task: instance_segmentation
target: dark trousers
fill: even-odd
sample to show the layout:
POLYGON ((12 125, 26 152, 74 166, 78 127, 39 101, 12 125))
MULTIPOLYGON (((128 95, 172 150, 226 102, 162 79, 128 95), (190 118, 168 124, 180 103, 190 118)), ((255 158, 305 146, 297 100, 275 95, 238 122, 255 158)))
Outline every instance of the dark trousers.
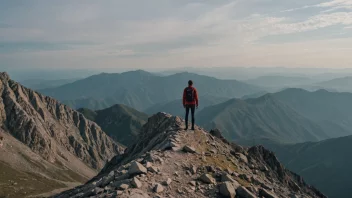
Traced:
POLYGON ((194 116, 195 112, 195 105, 186 105, 186 114, 185 116, 186 128, 188 128, 188 120, 189 112, 191 109, 192 123, 192 128, 194 128, 195 118, 194 116))

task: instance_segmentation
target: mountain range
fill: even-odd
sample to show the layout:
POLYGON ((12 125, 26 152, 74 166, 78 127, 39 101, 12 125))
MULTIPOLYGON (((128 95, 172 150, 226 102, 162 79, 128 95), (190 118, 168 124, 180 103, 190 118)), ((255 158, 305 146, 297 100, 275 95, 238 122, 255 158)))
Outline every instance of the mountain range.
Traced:
MULTIPOLYGON (((143 111, 146 113, 150 115, 152 115, 159 112, 164 112, 169 113, 173 115, 180 116, 184 116, 185 114, 185 110, 182 103, 182 99, 178 99, 170 102, 166 102, 157 104, 152 106, 145 110, 143 111)), ((215 105, 224 102, 228 100, 229 98, 220 97, 207 95, 201 95, 203 96, 199 96, 199 107, 196 111, 196 113, 209 106, 215 105)))
POLYGON ((64 85, 65 84, 71 83, 77 80, 79 80, 79 78, 76 78, 72 79, 62 79, 52 80, 36 79, 32 79, 20 81, 20 84, 24 85, 24 86, 35 90, 48 88, 52 88, 64 85))
POLYGON ((148 119, 148 115, 138 111, 134 109, 124 105, 117 104, 113 106, 106 109, 94 111, 89 109, 83 108, 76 110, 83 114, 86 118, 91 120, 98 124, 103 130, 105 132, 112 138, 122 144, 126 146, 130 146, 134 142, 135 138, 139 135, 140 130, 145 123, 146 123, 148 119))
POLYGON ((298 89, 292 88, 273 94, 276 99, 284 103, 292 108, 301 115, 313 121, 321 126, 324 130, 331 137, 337 137, 344 136, 352 134, 352 107, 351 103, 352 99, 352 93, 345 93, 331 92, 324 90, 320 90, 312 92, 307 91, 302 89, 298 89))
POLYGON ((253 85, 275 90, 276 89, 281 89, 287 87, 295 87, 301 85, 311 84, 315 82, 314 80, 307 77, 303 77, 297 76, 298 77, 292 76, 285 76, 273 75, 271 76, 262 76, 252 79, 244 81, 245 82, 253 85))
POLYGON ((352 185, 351 170, 352 162, 349 151, 352 149, 352 136, 346 136, 348 137, 343 137, 325 140, 320 142, 309 142, 292 145, 279 145, 277 144, 267 145, 267 147, 275 152, 281 162, 289 169, 303 176, 307 181, 323 191, 328 197, 335 198, 348 198, 351 196, 352 190, 348 187, 352 185))
POLYGON ((261 89, 255 86, 250 85, 234 80, 221 80, 211 77, 188 73, 180 73, 168 76, 159 76, 140 70, 117 74, 110 74, 104 73, 96 75, 55 88, 39 90, 42 94, 51 96, 69 105, 74 108, 81 108, 83 107, 95 110, 109 107, 115 104, 124 104, 140 111, 142 111, 154 105, 161 103, 168 102, 182 98, 182 90, 186 87, 188 80, 192 79, 200 95, 207 95, 227 98, 242 97, 242 96, 259 92, 261 89))
POLYGON ((352 87, 351 89, 352 83, 352 78, 351 76, 347 76, 345 77, 337 78, 330 80, 317 83, 316 83, 312 86, 322 87, 325 89, 341 92, 352 92, 352 87))
POLYGON ((293 109, 276 99, 272 95, 268 94, 259 98, 242 100, 238 99, 233 99, 223 103, 206 108, 199 112, 197 117, 198 123, 208 129, 217 128, 221 130, 226 138, 232 141, 257 141, 257 143, 263 139, 267 139, 279 142, 294 143, 308 141, 316 141, 327 138, 329 137, 320 126, 300 115, 293 109))
POLYGON ((32 90, 26 88, 14 81, 10 79, 7 73, 0 73, 0 91, 1 95, 0 106, 0 134, 1 138, 0 157, 0 197, 22 197, 50 191, 84 182, 97 173, 105 164, 109 160, 114 156, 121 154, 125 148, 106 135, 96 123, 88 120, 80 113, 60 103, 52 98, 44 96, 32 90))

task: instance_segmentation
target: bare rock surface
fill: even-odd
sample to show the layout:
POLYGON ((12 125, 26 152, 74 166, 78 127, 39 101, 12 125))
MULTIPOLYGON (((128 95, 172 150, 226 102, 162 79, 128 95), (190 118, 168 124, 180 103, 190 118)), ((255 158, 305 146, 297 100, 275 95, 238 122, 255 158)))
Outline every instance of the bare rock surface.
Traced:
POLYGON ((60 103, 55 99, 41 95, 37 92, 27 88, 9 78, 8 73, 0 72, 0 163, 1 167, 0 180, 0 197, 23 197, 65 188, 70 187, 85 182, 103 168, 106 162, 115 156, 123 153, 124 147, 119 145, 106 135, 97 124, 88 120, 80 113, 60 103), (10 178, 18 185, 11 185, 6 178, 10 178))
POLYGON ((260 146, 249 148, 240 147, 223 139, 217 132, 217 138, 198 126, 195 131, 185 131, 184 120, 164 113, 158 113, 150 118, 144 126, 136 143, 126 150, 125 154, 114 157, 103 169, 99 174, 86 184, 56 195, 57 198, 82 197, 82 193, 89 192, 97 186, 93 183, 108 177, 113 170, 116 178, 108 184, 98 187, 106 189, 102 194, 90 196, 97 197, 115 197, 117 189, 114 184, 130 184, 135 177, 143 184, 139 189, 131 188, 119 192, 118 197, 132 197, 132 193, 139 197, 200 197, 225 197, 254 198, 259 197, 260 193, 265 196, 272 195, 282 197, 289 197, 295 193, 301 197, 320 198, 327 198, 314 187, 306 184, 302 178, 284 168, 279 162, 273 153, 260 146), (138 162, 143 166, 148 166, 147 171, 137 175, 131 175, 123 170, 128 170, 138 162), (177 142, 180 146, 188 145, 193 148, 176 150, 169 146, 169 142, 177 142), (263 191, 264 186, 270 187, 271 190, 263 191), (157 167, 157 172, 149 167, 157 167), (208 152, 213 148, 215 152, 208 152), (135 190, 138 190, 138 195, 135 190))

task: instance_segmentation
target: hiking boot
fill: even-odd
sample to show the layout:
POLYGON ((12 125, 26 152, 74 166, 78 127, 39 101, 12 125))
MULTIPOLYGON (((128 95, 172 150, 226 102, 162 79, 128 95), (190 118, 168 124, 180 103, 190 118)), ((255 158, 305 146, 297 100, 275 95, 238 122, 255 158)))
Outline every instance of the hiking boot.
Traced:
POLYGON ((196 129, 193 127, 190 129, 194 131, 196 129))
POLYGON ((188 130, 188 127, 187 127, 183 130, 188 130))

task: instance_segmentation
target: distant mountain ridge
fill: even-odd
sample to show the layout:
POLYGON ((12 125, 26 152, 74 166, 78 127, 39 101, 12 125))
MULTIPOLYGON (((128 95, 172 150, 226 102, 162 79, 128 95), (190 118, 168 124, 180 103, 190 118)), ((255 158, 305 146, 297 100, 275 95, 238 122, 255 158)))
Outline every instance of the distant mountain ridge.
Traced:
POLYGON ((97 124, 88 120, 80 113, 71 109, 52 98, 44 96, 30 89, 24 87, 18 83, 10 79, 7 73, 2 72, 0 75, 0 91, 1 95, 0 106, 0 136, 4 136, 3 145, 0 149, 0 163, 1 167, 7 170, 0 178, 1 187, 0 196, 25 196, 17 193, 24 193, 33 194, 52 190, 56 188, 65 187, 66 182, 83 182, 100 170, 110 158, 123 152, 124 148, 115 142, 105 134, 97 124), (11 179, 19 185, 8 190, 8 180, 2 180, 2 178, 8 178, 8 174, 13 175, 11 179), (37 182, 31 181, 31 178, 36 178, 37 182), (18 177, 14 177, 14 175, 22 175, 18 177), (21 180, 22 177, 29 180, 21 180), (16 188, 24 188, 20 191, 16 188))
POLYGON ((312 92, 307 91, 303 89, 297 89, 293 88, 291 89, 287 89, 283 91, 272 94, 276 99, 286 104, 305 117, 315 122, 321 126, 331 137, 337 137, 351 135, 352 133, 352 93, 345 93, 331 92, 324 90, 320 90, 312 92))
MULTIPOLYGON (((146 113, 150 115, 152 115, 159 112, 164 112, 169 113, 173 115, 180 116, 184 116, 185 114, 185 110, 182 103, 182 99, 177 99, 179 100, 174 100, 169 102, 159 103, 143 111, 146 113)), ((196 113, 200 112, 203 109, 209 106, 210 106, 224 102, 228 100, 228 98, 206 95, 203 95, 199 96, 199 107, 196 111, 196 113)))
POLYGON ((236 141, 268 139, 288 143, 303 142, 308 140, 313 141, 329 138, 329 136, 316 124, 299 114, 293 109, 276 99, 272 95, 268 94, 258 98, 242 100, 238 99, 233 99, 221 104, 205 108, 205 109, 198 113, 198 117, 199 123, 207 128, 219 128, 229 140, 236 141))
POLYGON ((315 86, 330 90, 333 90, 341 92, 352 92, 352 76, 347 76, 345 77, 332 79, 332 80, 325 81, 317 83, 316 83, 312 86, 315 86))
POLYGON ((307 77, 284 76, 275 75, 271 75, 269 76, 261 76, 254 79, 252 79, 244 81, 246 83, 258 86, 276 88, 280 88, 296 86, 314 82, 315 81, 307 77))
POLYGON ((335 138, 319 142, 309 142, 292 145, 276 145, 278 144, 267 145, 269 149, 275 151, 276 154, 281 162, 289 169, 296 172, 304 177, 307 181, 320 189, 328 196, 332 198, 350 198, 352 191, 350 187, 352 183, 351 172, 352 160, 349 152, 352 148, 352 136, 348 136, 346 137, 335 138))
POLYGON ((76 78, 72 79, 64 79, 50 80, 34 79, 21 81, 20 83, 28 88, 36 90, 40 89, 51 88, 61 86, 65 84, 71 83, 75 81, 79 80, 79 78, 76 78))
POLYGON ((76 110, 83 114, 87 118, 97 123, 110 137, 126 146, 130 146, 134 142, 136 138, 139 134, 141 127, 146 123, 148 119, 148 115, 138 111, 125 105, 118 104, 108 108, 95 111, 89 109, 83 108, 76 110))
POLYGON ((57 88, 40 90, 40 92, 58 99, 75 108, 79 108, 84 107, 92 109, 96 107, 102 108, 106 108, 116 104, 124 104, 140 111, 142 111, 156 104, 179 99, 182 97, 182 91, 186 86, 188 80, 192 79, 200 95, 205 94, 215 96, 228 98, 239 97, 261 91, 260 88, 234 80, 221 80, 211 77, 188 73, 180 73, 169 76, 159 76, 140 70, 117 74, 101 74, 92 76, 57 88))

